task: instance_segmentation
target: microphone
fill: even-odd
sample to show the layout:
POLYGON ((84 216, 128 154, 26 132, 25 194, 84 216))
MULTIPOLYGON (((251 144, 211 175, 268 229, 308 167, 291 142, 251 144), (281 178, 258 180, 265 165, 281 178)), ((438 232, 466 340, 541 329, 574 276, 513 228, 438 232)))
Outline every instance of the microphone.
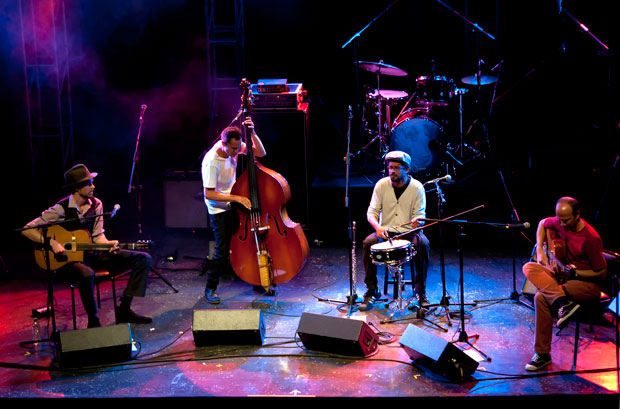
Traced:
POLYGON ((520 228, 529 229, 530 227, 530 223, 528 222, 523 222, 525 223, 517 224, 508 224, 501 226, 507 229, 514 228, 520 228))
POLYGON ((116 214, 119 209, 120 209, 120 205, 119 204, 115 204, 112 211, 110 213, 110 218, 113 218, 116 214))
POLYGON ((142 104, 141 107, 141 111, 139 119, 141 121, 143 121, 143 117, 146 109, 147 109, 147 105, 146 104, 142 104))
POLYGON ((452 179, 451 175, 447 174, 445 176, 433 179, 424 183, 424 185, 425 185, 438 182, 443 180, 448 181, 452 180, 452 179))

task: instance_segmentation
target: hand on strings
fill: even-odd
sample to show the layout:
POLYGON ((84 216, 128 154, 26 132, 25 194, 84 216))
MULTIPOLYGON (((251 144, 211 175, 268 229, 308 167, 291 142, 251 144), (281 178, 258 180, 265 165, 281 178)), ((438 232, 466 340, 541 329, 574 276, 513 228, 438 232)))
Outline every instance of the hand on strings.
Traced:
POLYGON ((65 255, 66 251, 62 244, 55 240, 56 239, 51 239, 50 242, 50 246, 54 254, 63 255, 65 255))
POLYGON ((118 252, 120 249, 118 240, 109 240, 108 243, 112 245, 108 252, 110 252, 114 254, 118 252))
POLYGON ((243 125, 247 127, 249 129, 254 130, 254 124, 251 118, 250 119, 249 117, 244 120, 243 125))
POLYGON ((241 196, 235 196, 234 199, 236 202, 244 206, 247 210, 251 210, 251 202, 248 198, 241 196))

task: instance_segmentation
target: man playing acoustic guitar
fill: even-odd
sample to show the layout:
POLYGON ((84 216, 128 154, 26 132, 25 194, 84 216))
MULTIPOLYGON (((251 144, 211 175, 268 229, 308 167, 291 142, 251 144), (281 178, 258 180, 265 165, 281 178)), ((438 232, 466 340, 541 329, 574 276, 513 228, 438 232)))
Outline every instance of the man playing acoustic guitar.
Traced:
MULTIPOLYGON (((94 296, 95 274, 94 270, 108 270, 112 275, 130 270, 131 274, 116 313, 116 322, 143 324, 152 322, 151 318, 138 315, 129 308, 134 296, 145 296, 148 275, 151 263, 151 256, 147 253, 120 249, 118 241, 107 239, 104 233, 103 217, 90 217, 103 214, 103 203, 94 196, 94 179, 98 173, 90 173, 85 165, 78 164, 64 173, 65 189, 71 194, 43 212, 41 216, 28 223, 25 227, 37 226, 47 223, 62 222, 61 227, 68 231, 87 230, 93 242, 109 250, 84 253, 84 262, 68 262, 56 271, 60 274, 67 274, 78 281, 80 295, 87 315, 89 328, 101 326, 94 296)), ((63 259, 67 252, 63 244, 51 237, 50 245, 54 260, 63 259)), ((21 233, 35 243, 44 243, 42 229, 26 229, 21 233)))
POLYGON ((535 354, 531 361, 526 365, 525 370, 532 371, 542 369, 551 363, 550 353, 552 337, 553 315, 557 311, 557 328, 563 328, 568 324, 568 320, 579 310, 580 304, 600 297, 601 284, 607 273, 602 241, 596 230, 581 218, 579 203, 571 197, 562 197, 557 202, 555 210, 557 216, 543 219, 539 224, 536 235, 536 262, 528 262, 523 267, 523 272, 527 278, 537 289, 534 299, 536 315, 535 354), (564 259, 558 258, 559 254, 553 253, 562 249, 565 254, 564 259))

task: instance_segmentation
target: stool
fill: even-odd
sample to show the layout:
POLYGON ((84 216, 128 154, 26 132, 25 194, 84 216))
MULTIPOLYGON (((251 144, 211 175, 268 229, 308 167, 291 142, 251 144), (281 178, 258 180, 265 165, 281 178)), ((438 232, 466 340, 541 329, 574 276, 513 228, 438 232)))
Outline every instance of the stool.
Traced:
MULTIPOLYGON (((399 290, 398 285, 398 281, 390 277, 389 269, 386 265, 384 271, 384 294, 387 294, 389 284, 393 284, 394 293, 393 296, 395 299, 398 298, 399 290)), ((411 280, 403 279, 403 287, 407 285, 407 284, 411 285, 412 291, 413 293, 414 289, 415 266, 413 257, 409 260, 410 272, 411 280)), ((404 279, 406 269, 404 268, 406 264, 403 264, 403 277, 404 279)))

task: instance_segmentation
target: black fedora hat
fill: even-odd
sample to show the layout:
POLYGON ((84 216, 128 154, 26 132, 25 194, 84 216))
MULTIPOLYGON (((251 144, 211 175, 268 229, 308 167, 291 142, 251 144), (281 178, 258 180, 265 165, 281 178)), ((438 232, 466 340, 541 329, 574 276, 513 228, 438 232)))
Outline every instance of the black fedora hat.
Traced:
POLYGON ((84 164, 76 164, 71 168, 64 173, 64 177, 65 183, 64 188, 68 188, 73 187, 85 181, 95 178, 99 174, 96 172, 91 173, 88 169, 84 164))

